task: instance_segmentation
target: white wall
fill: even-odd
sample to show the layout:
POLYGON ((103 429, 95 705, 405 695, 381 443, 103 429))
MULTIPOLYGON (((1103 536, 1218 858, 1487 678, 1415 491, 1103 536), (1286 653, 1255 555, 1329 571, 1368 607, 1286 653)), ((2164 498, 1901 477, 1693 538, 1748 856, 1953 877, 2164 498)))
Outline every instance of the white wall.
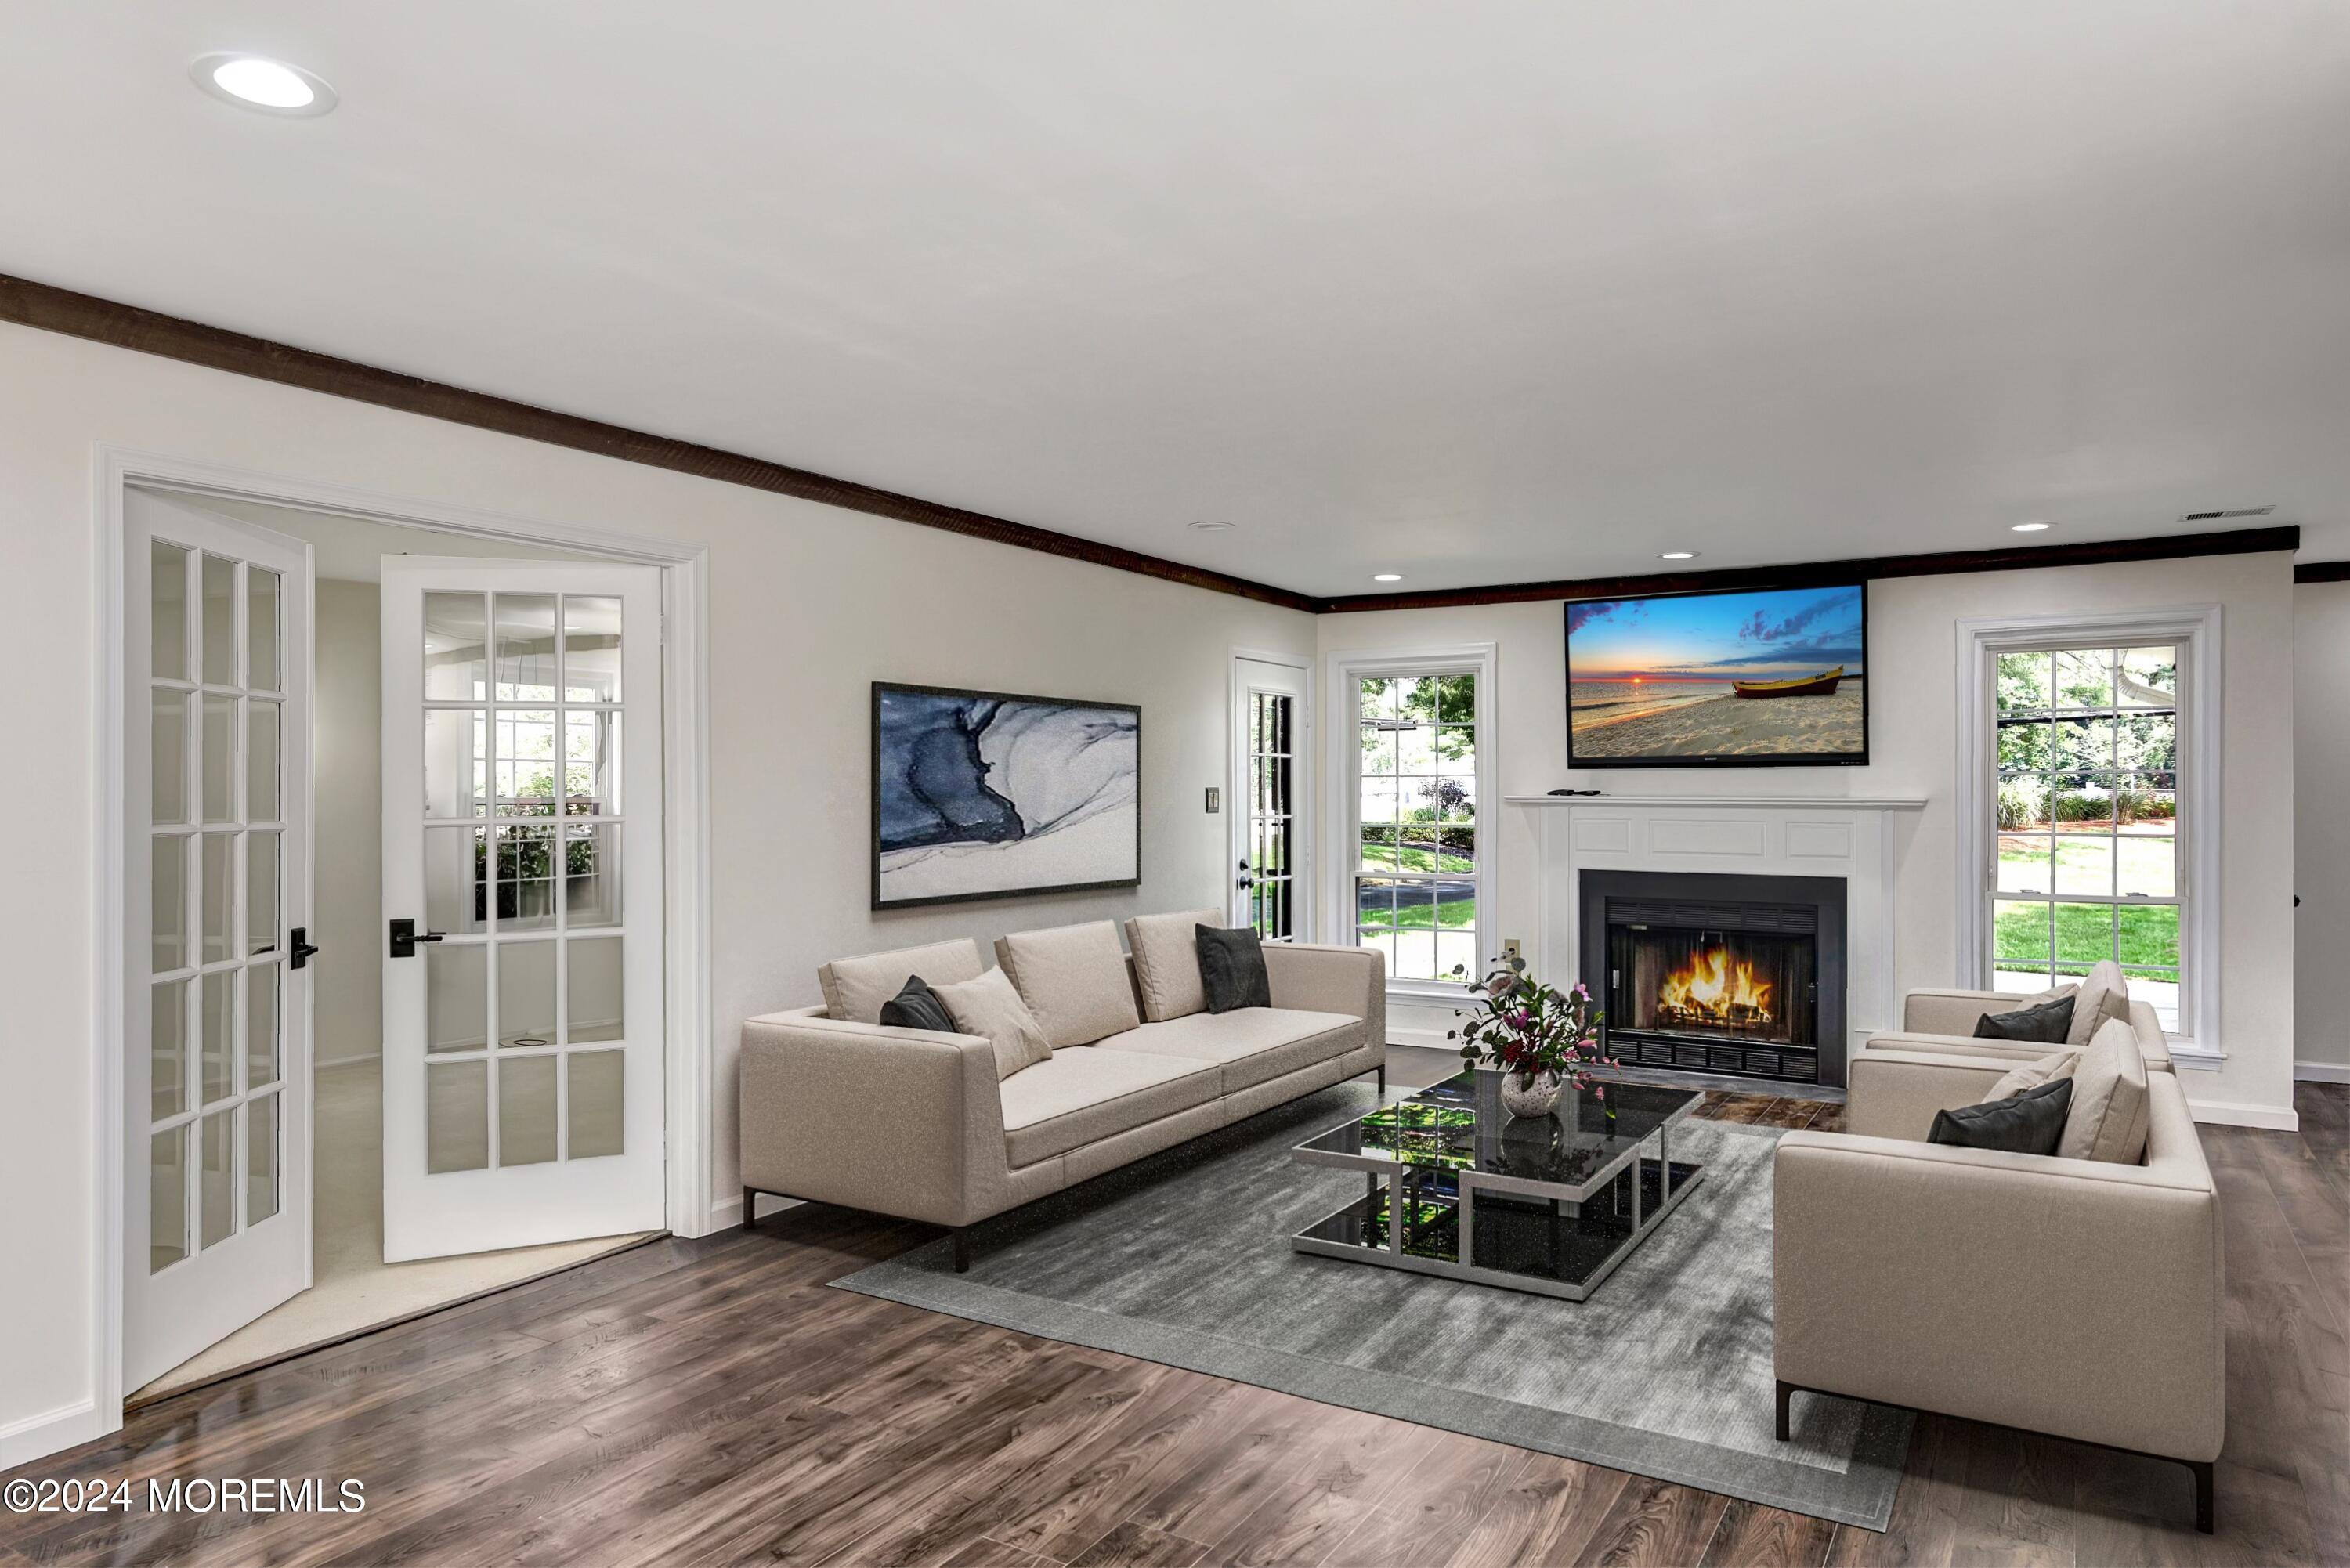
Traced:
POLYGON ((317 580, 314 703, 315 773, 313 941, 324 950, 314 967, 315 1056, 320 1064, 376 1058, 381 1044, 381 971, 376 930, 381 909, 381 774, 380 585, 323 578, 317 580))
POLYGON ((1203 814, 1202 788, 1225 783, 1228 649, 1236 644, 1307 654, 1314 645, 1312 618, 1237 598, 367 406, 13 326, 0 325, 0 651, 11 670, 0 815, 21 826, 6 860, 11 898, 0 901, 0 1249, 13 1280, 42 1282, 0 1294, 0 1455, 77 1439, 91 1419, 91 1191, 95 707, 93 444, 100 441, 253 470, 623 533, 706 544, 711 549, 715 1112, 712 1179, 721 1195, 735 1188, 734 1025, 746 1014, 818 1001, 814 969, 830 956, 931 940, 1223 901, 1226 818, 1203 814), (1138 890, 874 915, 868 910, 868 682, 879 678, 1134 701, 1143 707, 1144 885, 1138 890))
MULTIPOLYGON (((1502 793, 1532 794, 1564 786, 1635 793, 1859 794, 1925 797, 1929 805, 1900 827, 1896 982, 1905 989, 1954 983, 1956 961, 1956 622, 1977 616, 2051 614, 2222 603, 2225 668, 2221 1033, 2227 1065, 2184 1077, 2190 1096, 2213 1115, 2289 1112, 2294 1010, 2291 887, 2293 872, 2293 769, 2278 764, 2294 747, 2293 589, 2290 556, 2267 555, 1877 581, 1870 585, 1871 764, 1850 768, 1570 771, 1566 766, 1564 616, 1559 603, 1323 616, 1316 629, 1326 665, 1321 711, 1336 720, 1347 707, 1328 683, 1329 654, 1488 642, 1499 646, 1502 793)), ((1531 942, 1538 903, 1532 812, 1497 805, 1497 918, 1484 929, 1490 947, 1511 936, 1531 942)), ((1389 1016, 1398 1039, 1417 1028, 1421 1043, 1439 1044, 1451 1021, 1446 1009, 1397 1006, 1389 1016)), ((2345 597, 2340 645, 2350 648, 2350 597, 2345 597)))
POLYGON ((2350 779, 2350 584, 2308 584, 2293 589, 2295 720, 2295 889, 2303 902, 2296 912, 2296 1017, 2301 1021, 2295 1057, 2335 1081, 2350 1079, 2350 1023, 2345 1025, 2341 977, 2345 956, 2350 954, 2350 815, 2345 814, 2345 779, 2350 779))

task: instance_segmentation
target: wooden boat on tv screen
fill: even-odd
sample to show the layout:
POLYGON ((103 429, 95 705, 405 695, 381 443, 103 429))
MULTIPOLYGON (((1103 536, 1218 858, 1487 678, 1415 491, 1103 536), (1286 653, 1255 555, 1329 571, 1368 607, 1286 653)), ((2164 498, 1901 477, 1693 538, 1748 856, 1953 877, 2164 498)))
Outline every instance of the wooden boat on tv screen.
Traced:
POLYGON ((1773 681, 1732 681, 1735 697, 1748 699, 1759 699, 1834 694, 1845 673, 1845 667, 1838 666, 1818 674, 1773 681))

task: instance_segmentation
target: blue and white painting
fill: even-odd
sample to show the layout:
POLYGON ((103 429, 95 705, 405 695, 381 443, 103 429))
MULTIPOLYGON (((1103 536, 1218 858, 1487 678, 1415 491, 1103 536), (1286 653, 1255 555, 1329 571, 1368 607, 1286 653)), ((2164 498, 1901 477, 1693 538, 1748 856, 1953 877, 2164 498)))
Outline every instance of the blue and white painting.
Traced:
POLYGON ((876 836, 872 901, 875 908, 1137 884, 1139 880, 1139 708, 1128 705, 876 683, 874 690, 876 836))

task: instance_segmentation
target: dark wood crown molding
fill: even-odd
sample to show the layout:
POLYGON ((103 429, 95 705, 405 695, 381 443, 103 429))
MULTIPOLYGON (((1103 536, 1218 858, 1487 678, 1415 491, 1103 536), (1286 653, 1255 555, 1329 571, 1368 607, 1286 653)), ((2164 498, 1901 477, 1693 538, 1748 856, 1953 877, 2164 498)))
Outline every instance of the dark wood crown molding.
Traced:
POLYGON ((2296 550, 2300 542, 2297 524, 2126 540, 1906 555, 1762 567, 1746 567, 1349 597, 1322 601, 1322 613, 1482 606, 1520 602, 1613 597, 1726 589, 1818 587, 1860 580, 2080 566, 2296 550))
MULTIPOLYGON (((1839 561, 1322 598, 1128 549, 764 460, 405 375, 33 281, 0 274, 0 320, 623 461, 806 500, 1310 613, 1442 607, 1745 587, 1799 587, 1854 580, 2178 558, 2297 549, 2299 528, 2288 525, 2121 541, 1909 555, 1839 561)), ((2350 581, 2350 561, 2296 566, 2295 582, 2350 581)))
POLYGON ((1319 604, 1310 596, 1083 538, 723 450, 664 437, 362 364, 21 278, 0 274, 0 320, 603 456, 790 496, 1308 612, 1319 604))

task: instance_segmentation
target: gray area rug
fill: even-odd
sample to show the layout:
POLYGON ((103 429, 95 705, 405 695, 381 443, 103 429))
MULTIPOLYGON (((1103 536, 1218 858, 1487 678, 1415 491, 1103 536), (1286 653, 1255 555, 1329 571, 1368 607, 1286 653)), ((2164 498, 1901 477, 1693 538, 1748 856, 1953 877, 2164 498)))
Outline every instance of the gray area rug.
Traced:
POLYGON ((1774 1441, 1771 1270, 1773 1130, 1695 1120, 1673 1130, 1672 1155, 1705 1165, 1701 1184, 1587 1302, 1579 1303, 1293 1252, 1288 1239, 1362 1193, 1360 1175, 1293 1163, 1290 1147, 1373 1106, 1369 1085, 1337 1085, 1115 1173, 983 1227, 972 1272, 957 1276, 944 1239, 835 1282, 839 1288, 1059 1340, 1130 1355, 1881 1531, 1889 1518, 1909 1441, 1910 1414, 1843 1399, 1797 1399, 1793 1441, 1774 1441))

